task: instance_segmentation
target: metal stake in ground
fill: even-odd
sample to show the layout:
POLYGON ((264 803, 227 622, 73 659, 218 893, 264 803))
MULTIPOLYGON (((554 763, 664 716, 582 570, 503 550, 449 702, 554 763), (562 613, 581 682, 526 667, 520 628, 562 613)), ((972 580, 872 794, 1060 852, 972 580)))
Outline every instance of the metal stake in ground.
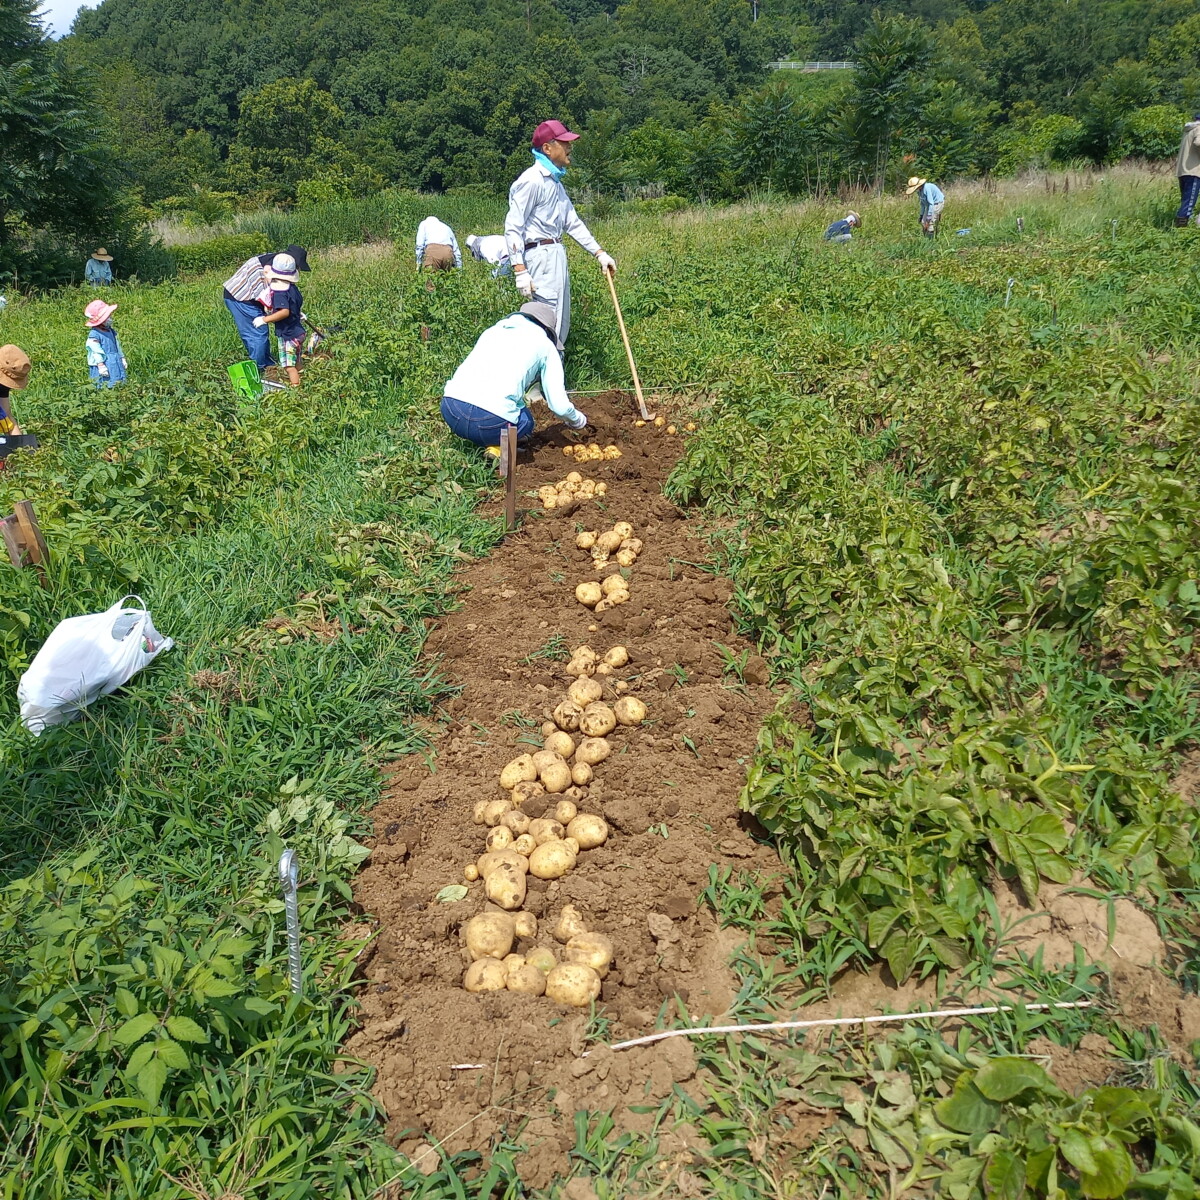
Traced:
POLYGON ((279 877, 284 896, 288 946, 288 960, 291 991, 297 997, 302 996, 302 972, 300 942, 300 927, 298 911, 298 865, 294 850, 288 849, 282 854, 278 865, 279 877))
POLYGON ((642 420, 648 420, 652 419, 646 408, 640 380, 632 352, 615 286, 613 272, 604 272, 609 287, 632 376, 639 413, 642 420))

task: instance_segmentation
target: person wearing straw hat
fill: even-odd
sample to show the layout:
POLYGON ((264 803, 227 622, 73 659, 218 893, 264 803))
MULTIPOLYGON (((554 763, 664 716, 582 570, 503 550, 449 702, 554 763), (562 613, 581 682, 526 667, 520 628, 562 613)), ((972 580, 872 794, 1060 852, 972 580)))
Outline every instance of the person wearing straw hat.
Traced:
POLYGON ((856 211, 849 211, 845 217, 830 224, 826 229, 823 235, 823 240, 827 242, 844 243, 851 241, 852 231, 861 227, 861 217, 856 211))
POLYGON ((474 347, 445 386, 440 409, 451 433, 497 454, 502 432, 511 425, 516 427, 518 443, 529 440, 536 425, 530 407, 531 400, 543 397, 549 409, 577 431, 586 425, 587 417, 573 405, 566 391, 561 357, 563 344, 556 332, 558 314, 553 306, 540 300, 524 303, 518 312, 505 317, 481 333, 474 347))
POLYGON ((84 277, 86 282, 94 286, 108 286, 112 284, 113 280, 111 265, 113 259, 104 247, 100 247, 92 253, 85 265, 84 277))
POLYGON ((89 302, 84 311, 87 328, 86 350, 89 373, 97 388, 110 388, 125 380, 127 372, 127 361, 121 349, 116 332, 111 323, 111 318, 118 306, 98 299, 89 302))
POLYGON ((578 215, 561 182, 571 162, 571 143, 579 138, 557 119, 540 122, 531 138, 534 163, 515 180, 509 190, 509 207, 505 222, 505 234, 516 287, 526 300, 538 299, 550 305, 557 312, 557 340, 565 344, 570 328, 570 285, 563 235, 568 234, 596 258, 603 272, 616 272, 616 262, 606 253, 578 215))
MULTIPOLYGON (((255 362, 261 372, 276 365, 271 353, 269 333, 264 326, 256 324, 256 318, 262 315, 263 309, 260 299, 268 285, 265 271, 275 257, 275 253, 266 253, 246 260, 234 275, 224 283, 223 300, 233 319, 248 356, 255 362)), ((289 245, 284 252, 294 260, 300 273, 310 271, 305 248, 297 245, 289 245)))
MULTIPOLYGON (((11 391, 23 390, 27 387, 28 379, 31 369, 31 362, 27 354, 13 343, 0 347, 0 435, 17 437, 23 433, 13 413, 9 398, 11 391)), ((0 467, 4 460, 0 457, 0 467)))
POLYGON ((303 299, 298 287, 299 268, 295 259, 286 252, 274 256, 266 272, 269 287, 260 300, 267 312, 255 318, 253 325, 257 328, 273 327, 277 336, 278 358, 290 385, 295 387, 300 385, 299 366, 305 334, 302 309, 303 299))
MULTIPOLYGON (((1190 223, 1200 195, 1200 112, 1185 124, 1178 155, 1176 173, 1179 183, 1181 202, 1174 219, 1175 228, 1186 228, 1190 223)), ((1196 221, 1200 225, 1200 215, 1196 221)))
POLYGON ((939 187, 926 179, 918 176, 908 178, 905 194, 910 196, 916 193, 919 198, 919 220, 926 237, 935 237, 944 206, 945 196, 939 187))

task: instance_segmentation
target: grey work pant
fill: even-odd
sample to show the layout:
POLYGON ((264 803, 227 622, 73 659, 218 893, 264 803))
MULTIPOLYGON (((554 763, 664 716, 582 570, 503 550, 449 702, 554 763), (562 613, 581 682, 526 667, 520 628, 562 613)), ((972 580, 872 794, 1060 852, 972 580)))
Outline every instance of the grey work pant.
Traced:
POLYGON ((534 247, 525 251, 525 265, 532 278, 535 300, 550 304, 555 308, 557 316, 557 333, 561 342, 565 345, 570 326, 571 308, 569 274, 565 247, 560 242, 554 244, 534 247))

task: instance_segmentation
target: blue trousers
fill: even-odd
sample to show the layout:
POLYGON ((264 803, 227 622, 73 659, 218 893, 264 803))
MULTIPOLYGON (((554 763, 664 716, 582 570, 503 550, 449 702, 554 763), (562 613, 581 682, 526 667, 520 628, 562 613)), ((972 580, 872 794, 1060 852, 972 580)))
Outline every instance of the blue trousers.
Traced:
POLYGON ((239 335, 245 347, 248 356, 256 363, 260 370, 277 364, 271 353, 269 333, 266 326, 254 327, 253 320, 265 314, 262 306, 254 302, 237 301, 226 295, 224 299, 224 303, 232 316, 239 335))
POLYGON ((1178 180, 1181 194, 1181 203, 1175 218, 1175 225, 1180 226, 1185 226, 1191 218, 1200 195, 1200 177, 1188 176, 1180 176, 1178 180))
MULTIPOLYGON (((511 423, 476 406, 446 396, 441 400, 441 413, 448 427, 452 433, 479 446, 499 446, 501 433, 511 423)), ((516 424, 518 442, 525 441, 532 435, 535 423, 529 408, 522 407, 516 424)))

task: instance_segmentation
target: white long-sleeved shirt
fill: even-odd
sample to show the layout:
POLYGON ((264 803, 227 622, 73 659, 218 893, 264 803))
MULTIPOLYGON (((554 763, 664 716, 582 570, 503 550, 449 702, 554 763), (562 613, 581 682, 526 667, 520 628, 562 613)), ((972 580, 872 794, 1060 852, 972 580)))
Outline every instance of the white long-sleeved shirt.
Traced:
POLYGON ((462 255, 455 234, 449 226, 434 216, 429 216, 419 224, 416 235, 416 262, 420 267, 426 249, 430 244, 449 246, 453 251, 456 267, 462 268, 462 255))
POLYGON ((590 253, 595 254, 602 248, 577 213, 562 184, 542 165, 536 162, 519 176, 510 187, 508 212, 505 221, 505 236, 511 263, 524 266, 525 243, 545 239, 560 239, 567 233, 590 253))
POLYGON ((443 395, 480 408, 513 424, 517 422, 526 392, 534 382, 539 382, 548 408, 566 421, 578 422, 579 414, 566 393, 562 362, 557 349, 540 325, 518 313, 504 318, 483 332, 471 352, 445 386, 443 395))
POLYGON ((503 272, 509 265, 509 254, 505 237, 501 234, 476 236, 472 245, 469 237, 468 242, 472 255, 477 259, 494 265, 497 269, 493 272, 494 276, 503 272))

